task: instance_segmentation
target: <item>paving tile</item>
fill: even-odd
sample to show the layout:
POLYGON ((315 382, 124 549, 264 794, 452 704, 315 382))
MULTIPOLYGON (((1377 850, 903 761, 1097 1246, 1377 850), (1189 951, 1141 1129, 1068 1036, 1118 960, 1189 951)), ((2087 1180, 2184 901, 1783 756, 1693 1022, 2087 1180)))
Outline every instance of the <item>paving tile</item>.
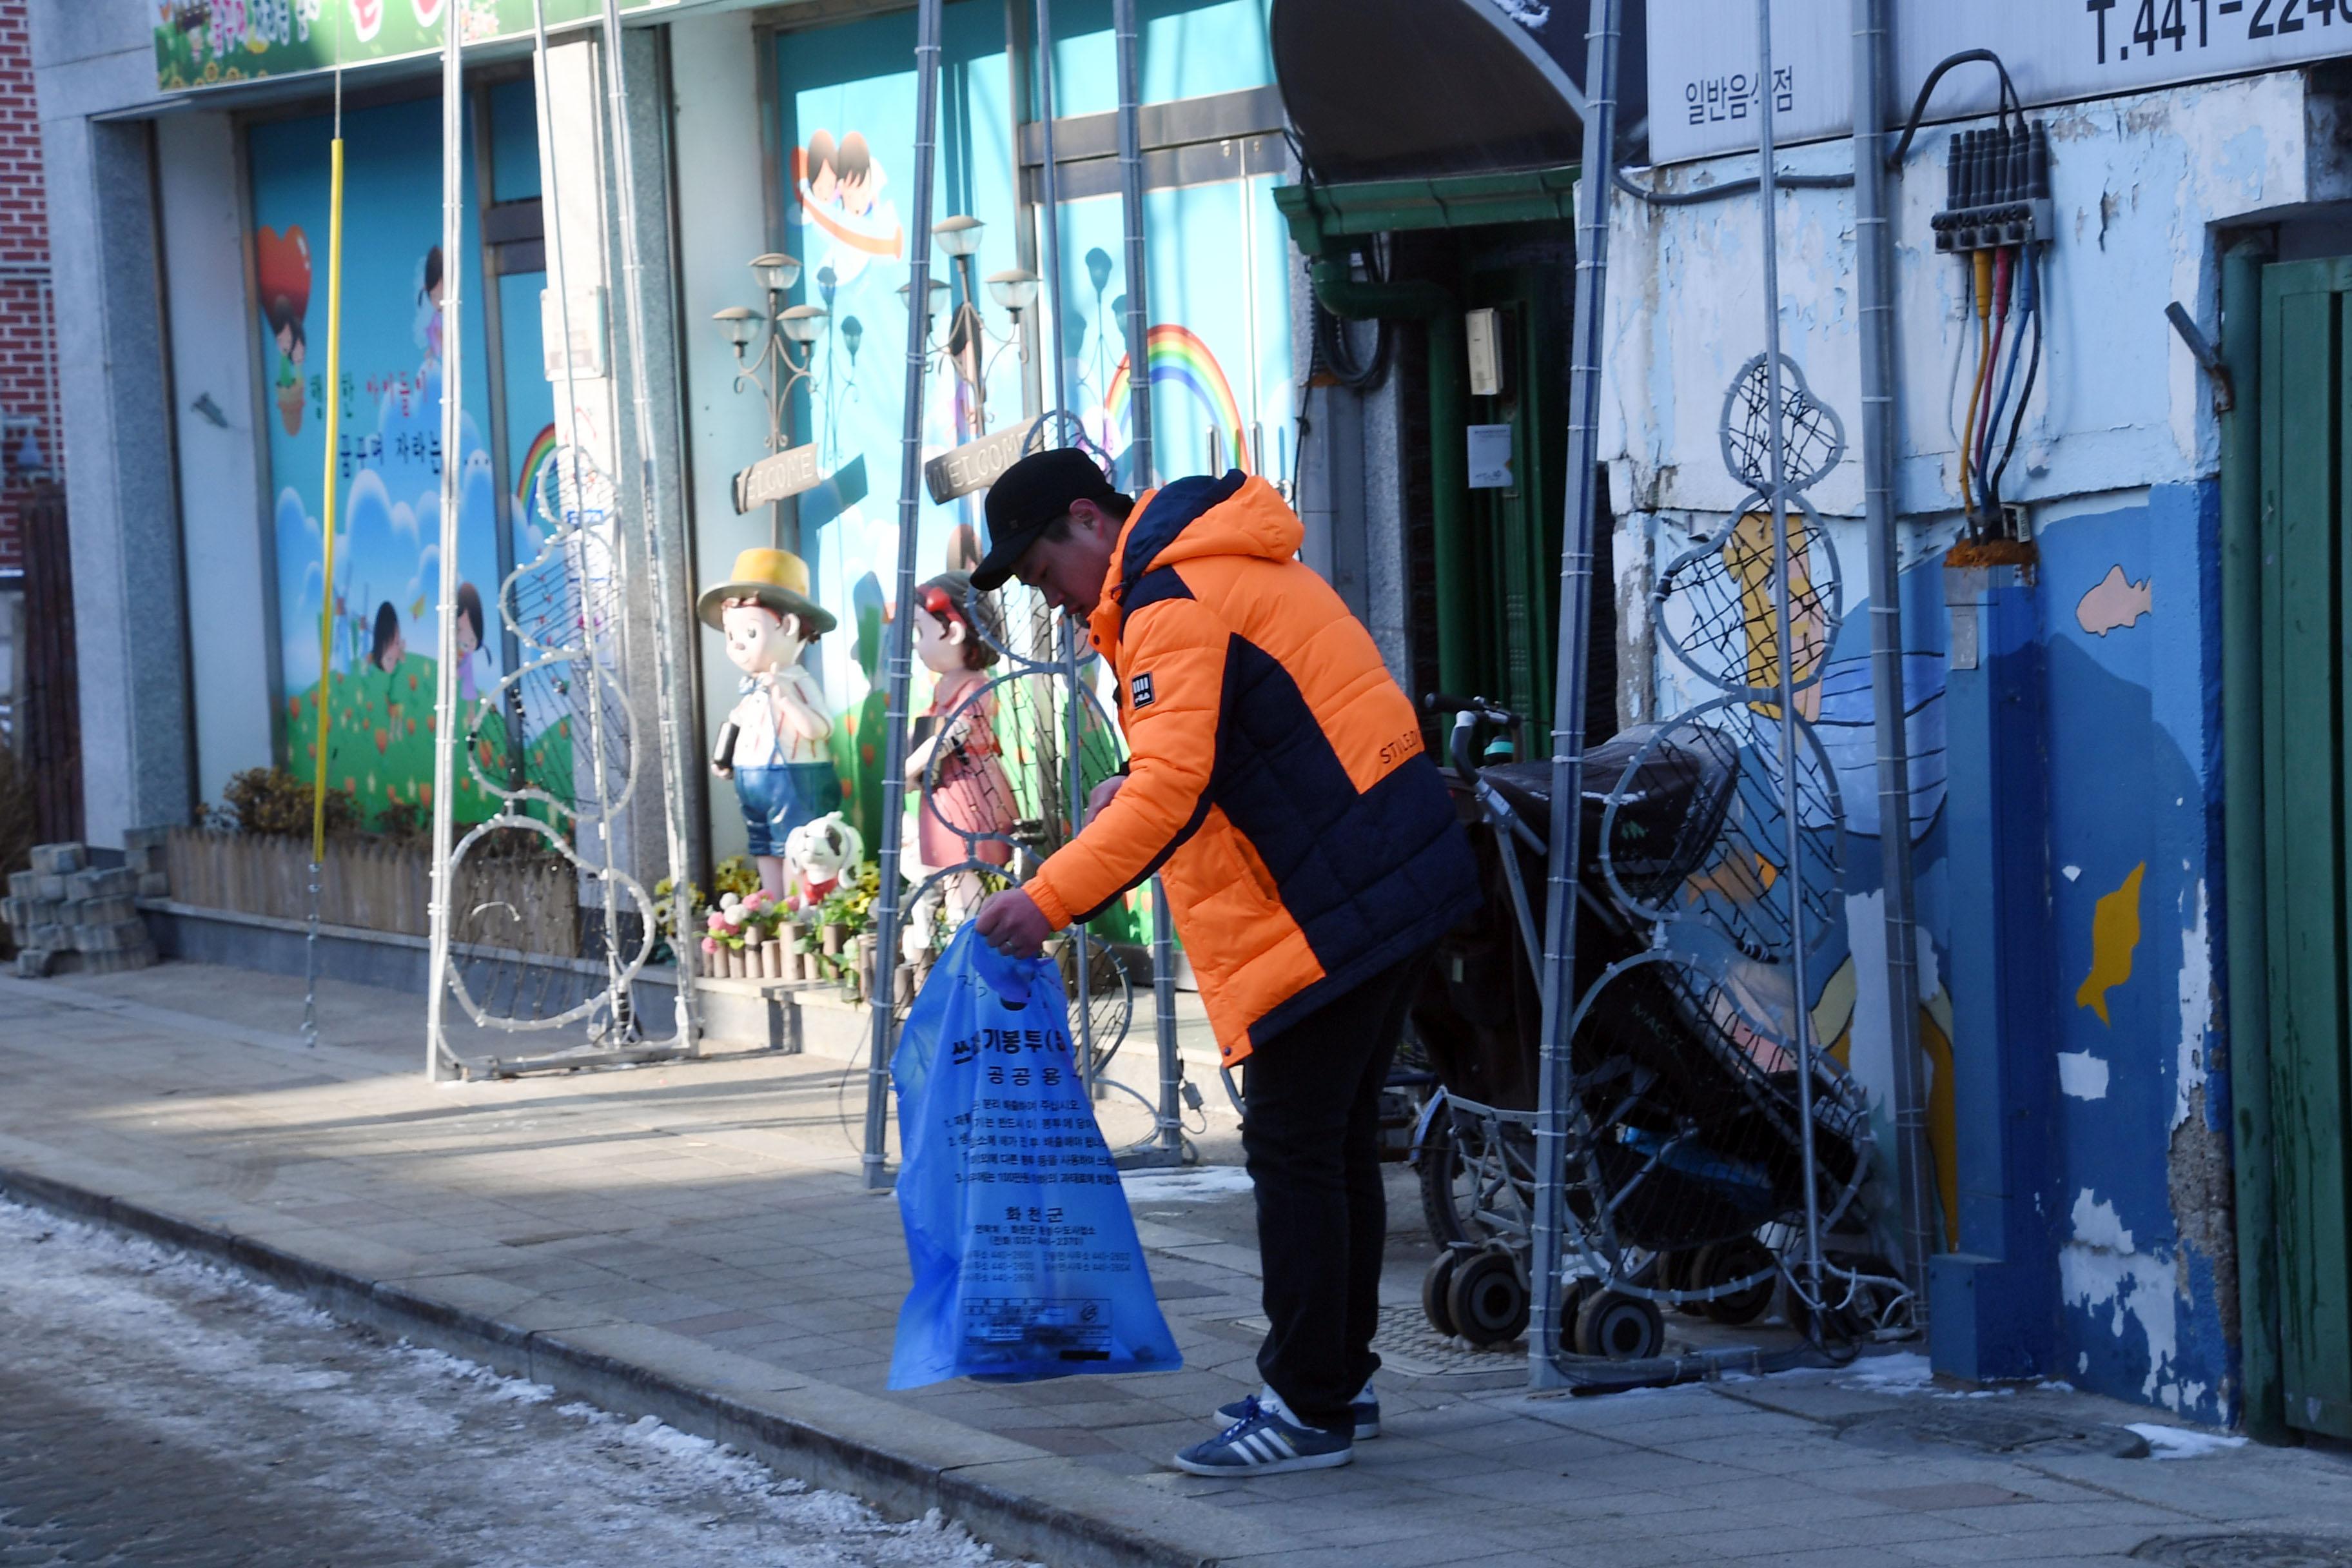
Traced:
MULTIPOLYGON (((0 1160, 188 1214, 214 1214, 289 1249, 508 1316, 613 1320, 602 1329, 551 1331, 754 1394, 799 1417, 848 1409, 1024 1487, 1118 1508, 1194 1508, 1248 1534, 1223 1560, 1271 1568, 1448 1567, 1651 1568, 1700 1562, 1800 1566, 2092 1562, 2200 1520, 2315 1524, 2340 1519, 2344 1467, 2315 1456, 2242 1449, 2184 1463, 1876 1453, 1836 1439, 1825 1421, 1914 1399, 1848 1386, 1824 1372, 1592 1397, 1531 1397, 1521 1384, 1481 1392, 1444 1379, 1381 1375, 1386 1436, 1340 1471, 1233 1482, 1187 1478, 1161 1467, 1170 1451, 1209 1432, 1214 1406, 1258 1387, 1256 1255, 1248 1201, 1149 1204, 1154 1279, 1189 1363, 1180 1373, 887 1392, 889 1349, 908 1273, 895 1202, 868 1192, 835 1112, 840 1068, 745 1055, 643 1073, 428 1088, 414 1071, 409 998, 329 987, 330 1046, 299 1062, 141 1014, 141 1023, 0 984, 0 1160)), ((155 1007, 205 1005, 256 1028, 290 1028, 300 1002, 272 977, 178 969, 114 979, 104 992, 155 1007)), ((1401 1171, 1384 1300, 1411 1302, 1424 1247, 1401 1171)), ((2142 1418, 2122 1407, 2058 1394, 2024 1394, 2113 1420, 2142 1418)))

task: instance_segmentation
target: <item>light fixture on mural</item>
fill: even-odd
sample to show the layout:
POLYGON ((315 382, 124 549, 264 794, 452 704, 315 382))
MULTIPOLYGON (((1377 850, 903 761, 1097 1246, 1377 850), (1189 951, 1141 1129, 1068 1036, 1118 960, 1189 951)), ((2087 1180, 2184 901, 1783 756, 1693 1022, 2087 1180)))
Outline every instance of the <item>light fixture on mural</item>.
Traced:
POLYGON ((795 385, 812 374, 816 344, 829 320, 825 308, 810 304, 784 305, 784 298, 802 275, 802 262, 788 254, 774 252, 759 255, 749 264, 768 299, 765 311, 735 305, 713 313, 737 360, 734 390, 756 389, 761 395, 770 421, 766 445, 770 456, 737 476, 735 489, 739 512, 774 502, 771 543, 783 548, 781 500, 815 483, 814 450, 792 446, 791 395, 795 385))
MULTIPOLYGON (((1024 363, 1029 355, 1024 319, 1036 300, 1040 280, 1034 271, 1015 268, 990 275, 986 281, 990 298, 1012 318, 1009 331, 1002 335, 991 331, 977 302, 976 258, 985 224, 968 215, 952 215, 933 226, 934 238, 961 279, 961 302, 955 306, 942 339, 930 347, 951 363, 968 390, 977 434, 986 434, 986 377, 996 355, 1015 345, 1024 363)), ((950 290, 947 283, 932 279, 928 316, 936 319, 950 290)), ((898 290, 904 299, 911 284, 898 290)))

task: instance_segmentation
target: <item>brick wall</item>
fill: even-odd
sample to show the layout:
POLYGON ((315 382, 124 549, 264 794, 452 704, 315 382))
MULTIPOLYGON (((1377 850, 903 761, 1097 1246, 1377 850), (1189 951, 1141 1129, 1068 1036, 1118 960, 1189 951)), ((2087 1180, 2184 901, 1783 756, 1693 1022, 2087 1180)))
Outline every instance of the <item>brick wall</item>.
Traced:
POLYGON ((12 574, 23 568, 20 509, 26 490, 33 479, 60 476, 61 451, 55 406, 54 328, 49 315, 48 248, 40 132, 36 105, 28 15, 30 0, 0 0, 0 574, 12 574))

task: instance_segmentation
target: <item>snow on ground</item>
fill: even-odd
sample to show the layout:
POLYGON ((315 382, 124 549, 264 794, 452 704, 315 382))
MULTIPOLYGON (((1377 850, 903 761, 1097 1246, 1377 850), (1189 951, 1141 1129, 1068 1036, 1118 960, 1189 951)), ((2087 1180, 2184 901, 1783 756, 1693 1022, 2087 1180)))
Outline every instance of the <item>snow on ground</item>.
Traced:
MULTIPOLYGON (((163 1248, 0 1201, 0 1376, 94 1409, 117 1446, 128 1432, 142 1435, 156 1465, 223 1467, 253 1489, 239 1508, 278 1502, 367 1532, 391 1561, 437 1562, 449 1551, 454 1521, 468 1562, 530 1566, 692 1563, 703 1568, 977 1568, 993 1554, 938 1517, 891 1524, 853 1497, 809 1488, 743 1455, 646 1418, 633 1421, 555 1397, 553 1391, 432 1350, 391 1343, 340 1324, 295 1298, 163 1248)), ((44 1527, 19 1505, 0 1535, 44 1527)), ((0 1448, 8 1447, 12 1412, 0 1408, 0 1448)))
POLYGON ((2132 1423, 2127 1427, 2150 1444, 2150 1458, 2158 1460, 2196 1458, 2244 1446, 2248 1440, 2245 1436, 2204 1429, 2145 1423, 2132 1423))
POLYGON ((1186 1168, 1138 1170, 1121 1173, 1122 1184, 1131 1205, 1159 1202, 1196 1200, 1250 1194, 1253 1185, 1245 1169, 1240 1166, 1206 1165, 1186 1168))

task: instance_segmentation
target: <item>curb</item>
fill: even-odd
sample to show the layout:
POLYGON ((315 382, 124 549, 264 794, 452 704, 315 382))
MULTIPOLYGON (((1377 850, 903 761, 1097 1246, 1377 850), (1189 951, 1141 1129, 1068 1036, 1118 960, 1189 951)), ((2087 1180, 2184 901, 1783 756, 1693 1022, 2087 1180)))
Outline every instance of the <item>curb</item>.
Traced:
POLYGON ((625 1416, 653 1415, 678 1428, 743 1450, 813 1486, 852 1493, 890 1516, 913 1519, 934 1508, 1001 1553, 1064 1564, 1118 1568, 1202 1568, 1284 1552, 1285 1540, 1189 1498, 1150 1492, 1118 1477, 1014 1441, 640 1325, 607 1321, 534 1327, 429 1293, 436 1279, 377 1280, 216 1225, 190 1219, 32 1172, 0 1165, 0 1196, 179 1249, 295 1294, 334 1317, 468 1358, 625 1416), (701 1378, 654 1364, 664 1359, 697 1362, 701 1378))

